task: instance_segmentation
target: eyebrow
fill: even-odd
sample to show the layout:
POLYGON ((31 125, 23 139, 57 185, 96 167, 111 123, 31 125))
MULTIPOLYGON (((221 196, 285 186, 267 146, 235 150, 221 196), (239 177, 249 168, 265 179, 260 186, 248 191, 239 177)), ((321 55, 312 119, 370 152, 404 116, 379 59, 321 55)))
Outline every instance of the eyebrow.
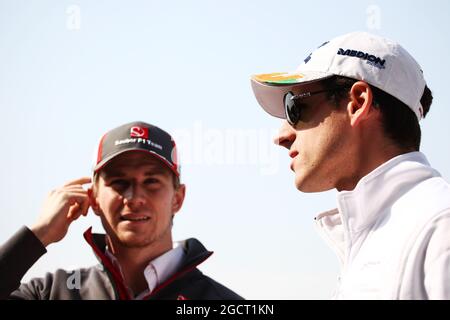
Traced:
MULTIPOLYGON (((107 170, 103 171, 103 174, 104 178, 124 177, 126 176, 125 170, 124 169, 116 168, 118 169, 107 170)), ((145 172, 144 175, 146 176, 150 176, 163 174, 164 175, 166 171, 162 168, 158 166, 154 166, 156 167, 152 167, 152 169, 145 172)))

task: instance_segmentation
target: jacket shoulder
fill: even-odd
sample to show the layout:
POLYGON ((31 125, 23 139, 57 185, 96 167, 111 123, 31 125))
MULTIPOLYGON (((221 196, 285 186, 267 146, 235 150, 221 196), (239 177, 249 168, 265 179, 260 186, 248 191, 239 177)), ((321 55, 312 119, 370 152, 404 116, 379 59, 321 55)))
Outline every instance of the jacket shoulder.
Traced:
POLYGON ((402 196, 396 204, 396 208, 403 209, 412 218, 416 216, 416 220, 422 220, 418 217, 421 217, 427 220, 433 219, 442 213, 450 210, 450 184, 441 177, 433 177, 418 184, 408 192, 402 196))
POLYGON ((244 300, 244 298, 225 286, 211 278, 207 276, 202 274, 203 280, 208 285, 211 287, 211 295, 215 294, 217 298, 209 298, 212 300, 216 299, 221 300, 244 300))
POLYGON ((10 299, 17 299, 52 300, 67 300, 90 299, 110 299, 114 297, 114 291, 106 274, 102 269, 101 265, 97 265, 91 267, 72 270, 57 269, 56 271, 47 273, 42 277, 33 278, 28 283, 22 283, 18 289, 11 294, 10 299))
POLYGON ((228 288, 209 277, 204 275, 197 267, 159 290, 150 296, 149 298, 153 300, 170 300, 174 299, 181 300, 243 300, 243 298, 228 288))
POLYGON ((205 275, 199 270, 195 268, 186 279, 188 283, 185 282, 184 287, 186 294, 189 299, 200 300, 241 300, 245 299, 227 287, 213 279, 205 275))

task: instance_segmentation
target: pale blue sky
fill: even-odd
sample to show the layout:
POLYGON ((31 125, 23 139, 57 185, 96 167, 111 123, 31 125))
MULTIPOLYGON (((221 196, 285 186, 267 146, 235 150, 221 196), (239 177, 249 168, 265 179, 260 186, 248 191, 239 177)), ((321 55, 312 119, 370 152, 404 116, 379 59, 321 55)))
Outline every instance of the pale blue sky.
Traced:
MULTIPOLYGON (((159 126, 174 134, 180 147, 183 179, 188 189, 185 205, 175 220, 174 239, 196 237, 216 253, 201 266, 202 270, 247 298, 258 299, 328 299, 332 293, 339 270, 337 259, 315 231, 312 218, 320 211, 335 208, 335 191, 318 194, 302 194, 295 189, 287 152, 272 144, 272 137, 281 122, 262 111, 253 96, 249 82, 250 74, 293 70, 318 45, 338 35, 356 30, 369 31, 399 41, 420 63, 435 98, 429 116, 422 122, 423 136, 422 151, 447 180, 450 176, 450 125, 449 92, 445 78, 450 72, 449 1, 236 1, 130 1, 0 0, 0 143, 3 151, 0 163, 2 182, 0 186, 0 242, 6 241, 22 224, 31 225, 37 216, 47 192, 71 179, 90 174, 92 154, 96 141, 104 131, 129 121, 142 120, 159 126)), ((92 265, 96 261, 80 234, 91 224, 100 232, 101 227, 96 216, 92 215, 75 222, 64 241, 49 247, 49 252, 30 270, 25 279, 41 275, 58 267, 67 268, 92 265)))

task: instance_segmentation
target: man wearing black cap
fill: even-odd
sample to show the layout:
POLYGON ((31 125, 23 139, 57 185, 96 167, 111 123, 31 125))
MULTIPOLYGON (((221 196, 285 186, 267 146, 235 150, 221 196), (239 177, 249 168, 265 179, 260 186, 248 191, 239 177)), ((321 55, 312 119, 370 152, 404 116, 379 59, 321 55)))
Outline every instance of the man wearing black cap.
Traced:
POLYGON ((432 101, 431 92, 426 83, 421 67, 405 49, 394 41, 364 32, 352 32, 327 41, 309 55, 295 72, 256 75, 250 80, 258 103, 270 114, 285 120, 274 142, 288 149, 297 189, 303 192, 321 192, 337 188, 337 208, 317 215, 315 221, 320 232, 340 259, 342 270, 334 297, 341 299, 450 299, 450 186, 430 164, 420 149, 421 132, 419 121, 427 115, 432 101))
POLYGON ((100 141, 93 170, 93 178, 82 178, 72 181, 50 193, 38 221, 29 229, 24 227, 0 248, 0 298, 5 299, 176 299, 242 299, 239 295, 201 273, 196 267, 211 255, 198 240, 191 238, 174 247, 172 240, 172 220, 183 204, 186 186, 180 183, 180 175, 175 142, 168 133, 155 126, 141 122, 133 122, 116 128, 105 134, 100 141), (19 284, 26 271, 46 252, 45 246, 63 239, 71 223, 88 212, 89 206, 100 218, 107 235, 93 234, 89 228, 83 235, 100 262, 99 266, 69 272, 61 270, 25 284, 19 284), (86 191, 82 186, 91 182, 93 186, 86 191), (75 281, 70 278, 75 274, 80 278, 75 281))

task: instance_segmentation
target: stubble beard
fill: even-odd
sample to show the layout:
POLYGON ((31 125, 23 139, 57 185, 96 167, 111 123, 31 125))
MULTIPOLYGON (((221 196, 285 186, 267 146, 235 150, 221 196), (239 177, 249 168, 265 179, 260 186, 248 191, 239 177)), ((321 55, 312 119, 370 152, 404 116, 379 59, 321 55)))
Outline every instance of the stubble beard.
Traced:
POLYGON ((158 234, 150 233, 144 237, 140 235, 136 235, 130 236, 122 233, 125 233, 117 230, 112 230, 109 228, 104 227, 107 232, 108 236, 117 244, 122 247, 129 249, 136 249, 140 248, 140 249, 148 247, 158 243, 164 238, 171 235, 172 224, 170 223, 167 227, 162 233, 158 234))

